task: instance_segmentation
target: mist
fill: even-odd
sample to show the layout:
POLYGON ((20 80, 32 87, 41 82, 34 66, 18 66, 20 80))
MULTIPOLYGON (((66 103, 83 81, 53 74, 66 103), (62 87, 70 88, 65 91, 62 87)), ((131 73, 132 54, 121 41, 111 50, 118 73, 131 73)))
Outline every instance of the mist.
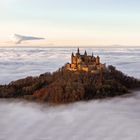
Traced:
POLYGON ((0 100, 0 139, 5 140, 57 140, 89 140, 93 140, 91 139, 98 140, 132 140, 140 138, 140 107, 139 109, 140 103, 140 91, 135 91, 133 96, 126 95, 128 96, 119 97, 111 99, 100 100, 96 100, 88 102, 80 102, 72 104, 66 105, 61 105, 56 107, 50 107, 46 104, 43 105, 39 104, 20 101, 12 101, 0 100))
MULTIPOLYGON (((101 100, 95 100, 87 102, 79 102, 67 105, 62 105, 53 107, 46 104, 42 104, 17 100, 4 100, 0 99, 0 139, 3 140, 71 140, 135 140, 139 139, 140 135, 140 90, 135 91, 130 91, 133 93, 124 96, 112 98, 101 100)), ((64 64, 70 60, 70 55, 72 51, 76 51, 77 48, 16 48, 0 48, 0 84, 6 84, 13 80, 14 80, 28 76, 36 76, 42 73, 47 72, 52 72, 56 70, 64 64)), ((96 55, 100 55, 102 62, 113 65, 128 75, 135 76, 136 78, 140 78, 140 49, 130 48, 86 48, 86 49, 89 54, 93 52, 95 56, 96 55)), ((85 48, 84 48, 80 48, 81 52, 84 52, 85 48)))

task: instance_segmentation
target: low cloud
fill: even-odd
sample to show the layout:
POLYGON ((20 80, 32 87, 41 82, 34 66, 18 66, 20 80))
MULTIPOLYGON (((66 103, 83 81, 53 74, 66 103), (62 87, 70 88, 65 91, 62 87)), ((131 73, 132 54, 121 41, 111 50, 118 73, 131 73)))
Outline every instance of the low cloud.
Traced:
POLYGON ((44 40, 45 38, 36 37, 32 36, 23 36, 25 35, 14 34, 13 38, 12 36, 12 41, 16 44, 20 44, 24 41, 33 40, 44 40))

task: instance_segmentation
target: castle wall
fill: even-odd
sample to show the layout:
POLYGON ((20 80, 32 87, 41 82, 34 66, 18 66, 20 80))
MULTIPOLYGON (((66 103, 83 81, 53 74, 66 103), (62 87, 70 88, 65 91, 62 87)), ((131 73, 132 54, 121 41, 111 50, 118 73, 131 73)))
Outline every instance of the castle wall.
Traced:
POLYGON ((77 64, 77 58, 78 57, 74 56, 72 58, 72 64, 77 64))
POLYGON ((82 70, 88 72, 89 71, 88 67, 82 67, 82 70))
POLYGON ((66 69, 70 69, 71 68, 71 64, 66 64, 66 69))
POLYGON ((98 71, 103 68, 105 68, 105 65, 100 63, 100 58, 99 56, 95 57, 92 55, 92 56, 85 54, 87 55, 81 55, 79 51, 78 50, 78 54, 77 52, 75 56, 72 52, 71 59, 71 64, 66 64, 65 68, 73 71, 80 70, 88 72, 89 71, 94 73, 98 71))
POLYGON ((100 57, 98 55, 96 59, 96 64, 99 65, 100 63, 100 57))
POLYGON ((77 67, 77 65, 75 64, 71 64, 71 68, 74 69, 78 68, 77 67))

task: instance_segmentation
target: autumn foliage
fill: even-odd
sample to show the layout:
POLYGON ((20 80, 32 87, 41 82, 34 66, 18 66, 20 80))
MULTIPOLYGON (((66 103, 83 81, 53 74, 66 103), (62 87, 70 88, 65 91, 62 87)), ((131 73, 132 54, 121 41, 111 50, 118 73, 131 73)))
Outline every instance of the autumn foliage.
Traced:
POLYGON ((57 71, 53 73, 49 73, 41 74, 40 76, 36 77, 29 77, 15 81, 14 81, 7 85, 1 85, 0 88, 0 97, 3 98, 22 98, 37 101, 52 103, 58 104, 63 103, 67 103, 84 100, 96 99, 108 97, 112 97, 128 93, 128 89, 140 87, 140 81, 132 77, 130 77, 117 70, 112 66, 107 66, 109 67, 100 72, 95 74, 88 72, 81 72, 83 71, 76 72, 68 71, 62 68, 57 71))

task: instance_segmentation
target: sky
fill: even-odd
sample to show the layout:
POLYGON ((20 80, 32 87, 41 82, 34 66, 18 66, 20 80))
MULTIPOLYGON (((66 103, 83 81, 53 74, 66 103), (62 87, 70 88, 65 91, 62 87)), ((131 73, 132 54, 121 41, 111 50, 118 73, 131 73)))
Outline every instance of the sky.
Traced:
POLYGON ((27 35, 46 38, 45 40, 31 41, 24 42, 24 43, 20 45, 29 45, 52 46, 74 46, 79 45, 83 46, 88 45, 94 46, 95 45, 117 45, 136 46, 140 45, 140 0, 1 0, 0 3, 0 46, 7 46, 14 45, 11 40, 11 36, 16 33, 16 34, 27 35))

